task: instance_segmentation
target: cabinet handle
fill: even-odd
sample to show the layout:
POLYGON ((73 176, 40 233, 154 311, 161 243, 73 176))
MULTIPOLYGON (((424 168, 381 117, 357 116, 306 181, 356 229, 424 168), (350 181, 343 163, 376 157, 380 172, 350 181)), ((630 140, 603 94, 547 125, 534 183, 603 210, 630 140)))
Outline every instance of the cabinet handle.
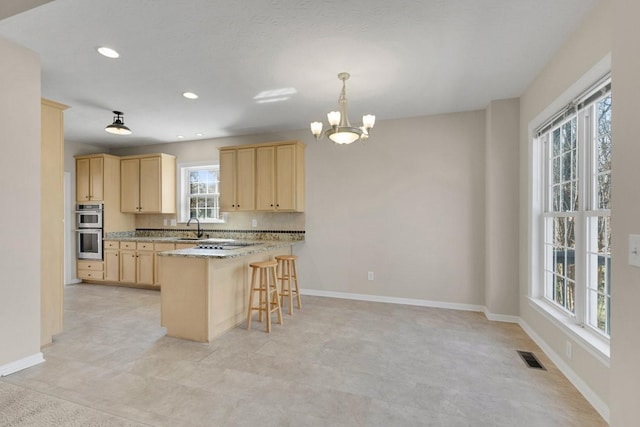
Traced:
POLYGON ((276 207, 279 207, 279 204, 276 204, 276 207))
POLYGON ((270 207, 273 207, 275 205, 271 204, 270 203, 270 207))

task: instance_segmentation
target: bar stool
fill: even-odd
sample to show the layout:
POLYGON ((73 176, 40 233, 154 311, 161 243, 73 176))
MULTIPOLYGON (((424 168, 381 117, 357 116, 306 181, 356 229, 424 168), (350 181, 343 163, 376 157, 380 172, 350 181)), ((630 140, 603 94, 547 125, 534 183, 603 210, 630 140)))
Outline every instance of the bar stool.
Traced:
POLYGON ((278 298, 277 279, 276 271, 277 261, 270 261, 256 262, 249 265, 252 269, 252 275, 247 318, 247 330, 250 330, 253 311, 259 311, 259 321, 262 322, 263 312, 266 314, 266 332, 270 334, 271 328, 271 313, 276 311, 278 315, 278 323, 283 324, 280 302, 278 298), (259 300, 258 304, 254 306, 254 293, 259 291, 259 300), (258 277, 258 283, 255 282, 258 277))
POLYGON ((293 294, 295 294, 298 309, 301 309, 301 301, 299 289, 296 265, 297 256, 293 255, 280 255, 275 257, 278 264, 278 278, 280 282, 280 288, 281 306, 283 306, 285 295, 289 300, 289 315, 291 315, 293 311, 293 294), (293 280, 293 288, 292 285, 292 278, 293 280))

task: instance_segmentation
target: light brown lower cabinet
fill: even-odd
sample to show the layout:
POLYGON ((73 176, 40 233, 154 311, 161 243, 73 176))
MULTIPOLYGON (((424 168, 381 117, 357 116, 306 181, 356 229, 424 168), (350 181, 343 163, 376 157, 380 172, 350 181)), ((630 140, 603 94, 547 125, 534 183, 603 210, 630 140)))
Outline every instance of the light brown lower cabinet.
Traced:
POLYGON ((94 261, 78 260, 77 265, 78 279, 89 280, 103 280, 103 276, 104 274, 103 269, 104 265, 103 261, 94 261))
POLYGON ((120 250, 120 282, 123 283, 132 283, 132 284, 136 282, 136 250, 120 250))
POLYGON ((78 278, 90 282, 100 282, 149 288, 160 288, 160 268, 157 253, 161 252, 194 247, 194 243, 167 243, 112 241, 104 241, 104 261, 88 261, 78 260, 78 278))
POLYGON ((105 249, 104 254, 104 280, 110 282, 119 282, 120 280, 119 250, 115 249, 105 249))
POLYGON ((153 243, 149 244, 150 243, 142 244, 138 243, 139 250, 136 251, 136 284, 147 285, 154 285, 154 256, 153 243))

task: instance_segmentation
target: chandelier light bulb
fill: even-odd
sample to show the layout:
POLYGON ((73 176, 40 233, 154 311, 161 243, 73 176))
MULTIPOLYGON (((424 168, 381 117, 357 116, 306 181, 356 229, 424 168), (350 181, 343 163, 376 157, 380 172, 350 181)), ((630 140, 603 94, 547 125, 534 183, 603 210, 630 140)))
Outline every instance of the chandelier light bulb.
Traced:
POLYGON ((323 124, 320 122, 312 122, 310 125, 311 131, 314 136, 318 137, 320 136, 322 132, 323 124))

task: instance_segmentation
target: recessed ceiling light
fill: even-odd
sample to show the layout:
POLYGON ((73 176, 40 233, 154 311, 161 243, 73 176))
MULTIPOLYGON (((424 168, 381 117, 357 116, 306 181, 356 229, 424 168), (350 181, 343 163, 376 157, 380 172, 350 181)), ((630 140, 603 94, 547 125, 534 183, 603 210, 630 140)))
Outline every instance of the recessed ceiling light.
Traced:
POLYGON ((100 54, 106 57, 111 58, 117 58, 120 56, 118 52, 110 48, 106 47, 99 47, 97 50, 100 54))
POLYGON ((185 92, 182 94, 185 98, 190 99, 196 99, 200 97, 196 94, 192 92, 185 92))
POLYGON ((196 136, 201 137, 204 135, 201 133, 196 133, 196 136))
POLYGON ((182 135, 177 135, 177 138, 180 139, 184 139, 184 136, 182 135))

